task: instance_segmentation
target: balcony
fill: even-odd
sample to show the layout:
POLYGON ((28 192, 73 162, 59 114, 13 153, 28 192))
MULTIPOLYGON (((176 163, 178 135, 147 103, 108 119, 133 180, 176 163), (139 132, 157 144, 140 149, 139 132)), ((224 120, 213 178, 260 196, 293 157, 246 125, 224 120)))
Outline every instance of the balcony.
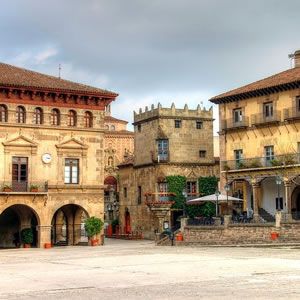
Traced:
POLYGON ((3 193, 12 193, 21 194, 25 193, 40 194, 44 194, 48 192, 48 182, 42 181, 31 181, 33 182, 25 181, 2 181, 4 182, 0 182, 0 192, 3 193))
POLYGON ((293 108, 288 108, 283 110, 283 116, 284 120, 290 121, 300 119, 300 107, 291 107, 293 108))
POLYGON ((253 169, 278 168, 291 167, 291 166, 300 164, 300 153, 288 153, 281 155, 275 155, 267 157, 261 157, 247 158, 239 160, 235 160, 223 161, 221 163, 221 170, 224 171, 240 170, 247 169, 253 169))
POLYGON ((221 121, 221 130, 226 130, 226 131, 238 129, 243 128, 247 128, 249 125, 249 117, 244 116, 242 120, 240 121, 236 121, 233 119, 229 119, 221 121))
POLYGON ((156 152, 152 152, 152 161, 158 163, 165 163, 169 162, 169 151, 167 150, 156 151, 158 150, 154 151, 156 152))
POLYGON ((269 124, 279 123, 281 120, 281 112, 279 111, 273 111, 273 114, 269 116, 267 116, 263 113, 255 114, 251 115, 251 121, 252 125, 259 126, 261 126, 269 124))

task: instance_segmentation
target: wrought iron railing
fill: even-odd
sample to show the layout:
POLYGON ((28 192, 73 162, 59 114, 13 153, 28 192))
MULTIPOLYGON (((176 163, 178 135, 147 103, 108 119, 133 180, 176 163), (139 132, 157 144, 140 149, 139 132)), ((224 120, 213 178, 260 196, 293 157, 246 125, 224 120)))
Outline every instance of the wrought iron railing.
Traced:
POLYGON ((232 118, 233 119, 222 120, 221 123, 221 130, 230 130, 240 128, 244 128, 249 126, 249 117, 243 116, 242 120, 238 121, 236 121, 232 118))
POLYGON ((248 216, 242 215, 235 215, 237 216, 232 216, 231 223, 234 224, 239 224, 250 223, 254 220, 251 218, 246 217, 248 216))
POLYGON ((280 167, 289 166, 297 164, 300 164, 300 153, 286 153, 288 154, 277 155, 273 155, 262 157, 247 158, 243 159, 235 160, 222 161, 221 164, 221 168, 223 171, 238 170, 252 168, 280 167))
POLYGON ((254 125, 261 125, 269 123, 280 122, 281 118, 281 112, 279 111, 273 111, 272 115, 266 116, 264 113, 254 114, 251 115, 251 124, 254 125))
POLYGON ((0 182, 0 191, 3 192, 48 192, 48 182, 42 181, 3 181, 5 182, 0 182))
POLYGON ((215 226, 216 224, 215 220, 212 218, 206 217, 203 217, 199 218, 189 218, 187 221, 187 225, 190 226, 215 226))
POLYGON ((299 107, 290 107, 292 108, 287 108, 283 110, 283 119, 285 120, 300 119, 300 111, 299 107))
POLYGON ((155 162, 169 162, 170 158, 169 155, 169 151, 165 150, 159 151, 156 150, 155 152, 152 152, 152 161, 155 162))

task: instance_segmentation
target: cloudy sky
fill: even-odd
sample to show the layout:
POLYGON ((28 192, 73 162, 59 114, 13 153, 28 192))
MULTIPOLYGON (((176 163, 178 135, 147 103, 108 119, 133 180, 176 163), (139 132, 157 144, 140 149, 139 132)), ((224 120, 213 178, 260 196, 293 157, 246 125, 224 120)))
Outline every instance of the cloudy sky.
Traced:
MULTIPOLYGON (((49 1, 33 0, 11 0, 0 2, 0 61, 52 75, 58 76, 58 65, 62 64, 62 78, 72 80, 110 90, 120 94, 113 106, 113 116, 132 122, 133 110, 160 102, 165 106, 170 106, 173 101, 178 108, 182 108, 186 102, 193 110, 199 102, 208 108, 212 105, 207 101, 210 97, 290 68, 289 54, 300 48, 300 17, 300 0, 292 0, 150 0, 53 0, 49 1)), ((217 117, 217 106, 214 113, 217 117)))

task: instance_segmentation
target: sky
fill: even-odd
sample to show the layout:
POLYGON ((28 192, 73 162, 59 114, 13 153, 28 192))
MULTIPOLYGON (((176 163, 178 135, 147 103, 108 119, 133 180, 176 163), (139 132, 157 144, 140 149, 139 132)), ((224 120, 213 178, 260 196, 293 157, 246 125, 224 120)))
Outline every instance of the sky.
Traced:
MULTIPOLYGON (((70 80, 110 90, 120 95, 112 105, 113 116, 130 122, 128 128, 132 130, 133 112, 159 102, 165 107, 170 107, 174 101, 176 108, 183 108, 186 102, 190 109, 195 109, 200 104, 208 109, 212 104, 208 100, 214 96, 290 68, 291 62, 287 55, 300 48, 299 19, 300 5, 299 0, 156 0, 57 0, 45 1, 37 0, 10 0, 0 2, 0 61, 58 77, 58 67, 61 63, 61 78, 70 80)), ((214 134, 218 132, 218 108, 214 104, 214 134)))

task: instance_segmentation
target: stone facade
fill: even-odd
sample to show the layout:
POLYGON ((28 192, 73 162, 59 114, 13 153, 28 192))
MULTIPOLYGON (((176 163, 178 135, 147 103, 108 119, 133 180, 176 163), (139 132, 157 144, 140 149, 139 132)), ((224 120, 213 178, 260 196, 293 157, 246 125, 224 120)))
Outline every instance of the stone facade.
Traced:
MULTIPOLYGON (((189 110, 186 104, 184 109, 176 109, 173 103, 172 108, 164 108, 159 104, 157 108, 146 109, 145 112, 134 113, 135 146, 134 153, 134 158, 120 165, 120 218, 122 230, 142 231, 146 238, 154 238, 154 230, 163 231, 163 225, 167 223, 169 227, 175 225, 176 220, 183 212, 165 208, 157 211, 146 204, 145 194, 153 193, 156 201, 164 202, 167 198, 159 196, 159 192, 167 192, 166 176, 173 175, 179 175, 186 176, 187 181, 197 182, 199 176, 218 176, 218 165, 213 155, 213 123, 212 108, 208 111, 203 109, 189 110), (163 210, 165 215, 158 219, 157 214, 162 214, 163 210)), ((196 189, 195 193, 198 193, 198 185, 196 182, 196 189)))
MULTIPOLYGON (((38 247, 43 247, 45 243, 61 243, 72 245, 87 241, 82 230, 82 223, 87 216, 94 216, 104 219, 104 213, 104 112, 105 108, 118 94, 98 91, 90 92, 86 86, 68 82, 51 77, 50 81, 65 86, 63 91, 54 85, 52 90, 48 92, 51 87, 43 88, 34 86, 25 88, 17 85, 8 87, 3 84, 0 85, 0 160, 1 164, 0 173, 0 247, 12 247, 19 243, 19 235, 22 228, 31 227, 34 232, 34 244, 38 247), (73 84, 73 90, 68 90, 69 84, 73 84), (79 89, 75 93, 74 86, 79 89), (11 190, 4 189, 5 186, 11 190)), ((48 83, 48 76, 31 71, 27 76, 36 76, 48 83)), ((14 72, 29 72, 23 69, 15 68, 14 72)), ((6 79, 1 78, 0 82, 6 79)))

